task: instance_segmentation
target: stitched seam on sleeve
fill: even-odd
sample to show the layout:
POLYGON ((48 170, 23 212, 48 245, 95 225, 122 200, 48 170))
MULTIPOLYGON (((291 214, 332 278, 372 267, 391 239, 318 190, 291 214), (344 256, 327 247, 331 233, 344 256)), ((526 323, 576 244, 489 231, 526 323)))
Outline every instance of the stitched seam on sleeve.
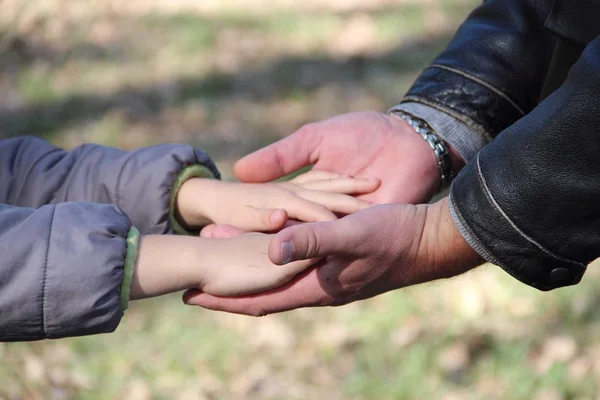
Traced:
POLYGON ((459 224, 457 224, 460 232, 467 241, 477 253, 489 262, 500 267, 510 275, 522 282, 533 287, 543 290, 551 289, 551 288, 539 282, 533 282, 511 266, 501 261, 480 241, 466 222, 464 218, 455 203, 455 201, 451 191, 450 198, 450 209, 452 216, 458 218, 459 224), (468 233, 469 239, 463 234, 468 233))
POLYGON ((496 265, 502 265, 501 261, 492 253, 489 249, 474 233, 470 226, 467 223, 462 214, 456 205, 453 193, 450 191, 449 198, 450 202, 449 207, 452 215, 456 217, 460 223, 457 227, 465 239, 477 253, 489 262, 496 265))
POLYGON ((45 337, 47 337, 46 325, 46 321, 45 319, 46 315, 45 311, 46 307, 46 286, 47 276, 48 262, 50 250, 52 232, 53 228, 53 224, 56 210, 56 206, 53 206, 52 211, 49 230, 47 242, 47 248, 46 255, 43 272, 42 287, 42 303, 41 314, 42 326, 43 332, 45 337))
POLYGON ((496 201, 492 194, 482 173, 480 162, 480 153, 477 156, 477 172, 485 193, 493 205, 507 222, 509 223, 514 230, 529 242, 539 248, 543 252, 559 261, 585 267, 582 263, 562 257, 554 253, 547 249, 524 232, 513 222, 496 201))
POLYGON ((500 90, 491 85, 483 80, 463 71, 454 68, 439 64, 433 64, 427 68, 437 68, 445 70, 459 75, 463 77, 473 81, 485 87, 504 99, 516 109, 523 116, 527 115, 513 100, 500 90))

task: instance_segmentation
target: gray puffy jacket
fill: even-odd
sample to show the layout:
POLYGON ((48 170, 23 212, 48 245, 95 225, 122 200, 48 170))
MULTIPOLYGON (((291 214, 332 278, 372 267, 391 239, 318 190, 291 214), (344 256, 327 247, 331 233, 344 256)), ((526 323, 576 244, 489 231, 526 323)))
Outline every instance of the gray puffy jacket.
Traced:
POLYGON ((185 179, 196 176, 219 178, 218 171, 206 153, 185 145, 160 145, 131 152, 87 144, 68 152, 59 149, 40 139, 29 137, 0 140, 0 341, 45 339, 109 332, 115 330, 127 306, 130 280, 137 253, 138 234, 162 234, 181 229, 173 216, 173 203, 178 189, 185 179))

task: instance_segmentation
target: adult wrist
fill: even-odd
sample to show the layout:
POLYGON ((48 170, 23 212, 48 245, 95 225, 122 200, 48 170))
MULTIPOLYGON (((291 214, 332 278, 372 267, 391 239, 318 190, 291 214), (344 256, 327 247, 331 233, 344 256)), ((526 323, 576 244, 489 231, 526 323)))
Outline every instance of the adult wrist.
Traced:
POLYGON ((408 123, 416 133, 420 135, 430 147, 435 157, 437 164, 440 183, 438 187, 438 192, 449 187, 455 175, 455 169, 453 165, 453 158, 449 147, 426 121, 410 113, 403 110, 393 108, 388 113, 402 119, 408 123))
MULTIPOLYGON (((477 130, 464 122, 457 116, 451 115, 432 106, 414 101, 404 101, 388 110, 401 110, 409 113, 426 121, 435 131, 454 151, 460 161, 454 167, 464 165, 472 160, 481 149, 493 139, 490 136, 477 130)), ((457 159, 455 155, 453 159, 457 159)))
POLYGON ((460 154, 456 148, 447 142, 446 141, 452 162, 452 169, 453 167, 454 176, 456 177, 465 166, 466 165, 465 161, 460 154))
POLYGON ((466 241, 460 232, 450 212, 449 201, 448 197, 446 197, 433 204, 427 205, 428 209, 426 217, 421 248, 437 279, 444 278, 448 278, 459 275, 485 263, 485 261, 466 241))

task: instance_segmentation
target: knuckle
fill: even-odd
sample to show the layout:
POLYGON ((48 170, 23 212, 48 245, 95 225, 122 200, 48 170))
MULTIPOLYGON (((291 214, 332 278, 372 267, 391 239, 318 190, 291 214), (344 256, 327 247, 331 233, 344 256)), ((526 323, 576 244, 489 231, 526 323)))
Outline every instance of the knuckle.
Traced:
POLYGON ((306 250, 307 259, 308 258, 312 258, 316 256, 320 253, 320 244, 319 239, 316 233, 312 230, 310 230, 307 235, 306 250))

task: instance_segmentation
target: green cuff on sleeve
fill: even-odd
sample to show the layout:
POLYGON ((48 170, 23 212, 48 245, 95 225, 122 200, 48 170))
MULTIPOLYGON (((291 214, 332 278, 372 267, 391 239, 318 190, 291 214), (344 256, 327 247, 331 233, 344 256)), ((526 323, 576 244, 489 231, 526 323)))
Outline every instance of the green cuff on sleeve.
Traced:
POLYGON ((137 262, 140 233, 133 225, 128 232, 127 243, 127 248, 124 269, 124 276, 121 291, 121 305, 123 313, 127 310, 129 301, 131 285, 136 262, 137 262))
POLYGON ((202 178, 217 179, 210 169, 202 165, 196 164, 187 167, 182 170, 177 177, 172 187, 169 208, 169 215, 172 228, 176 234, 185 235, 197 235, 198 232, 191 232, 185 229, 176 218, 175 213, 175 202, 179 191, 184 182, 192 178, 202 178))

